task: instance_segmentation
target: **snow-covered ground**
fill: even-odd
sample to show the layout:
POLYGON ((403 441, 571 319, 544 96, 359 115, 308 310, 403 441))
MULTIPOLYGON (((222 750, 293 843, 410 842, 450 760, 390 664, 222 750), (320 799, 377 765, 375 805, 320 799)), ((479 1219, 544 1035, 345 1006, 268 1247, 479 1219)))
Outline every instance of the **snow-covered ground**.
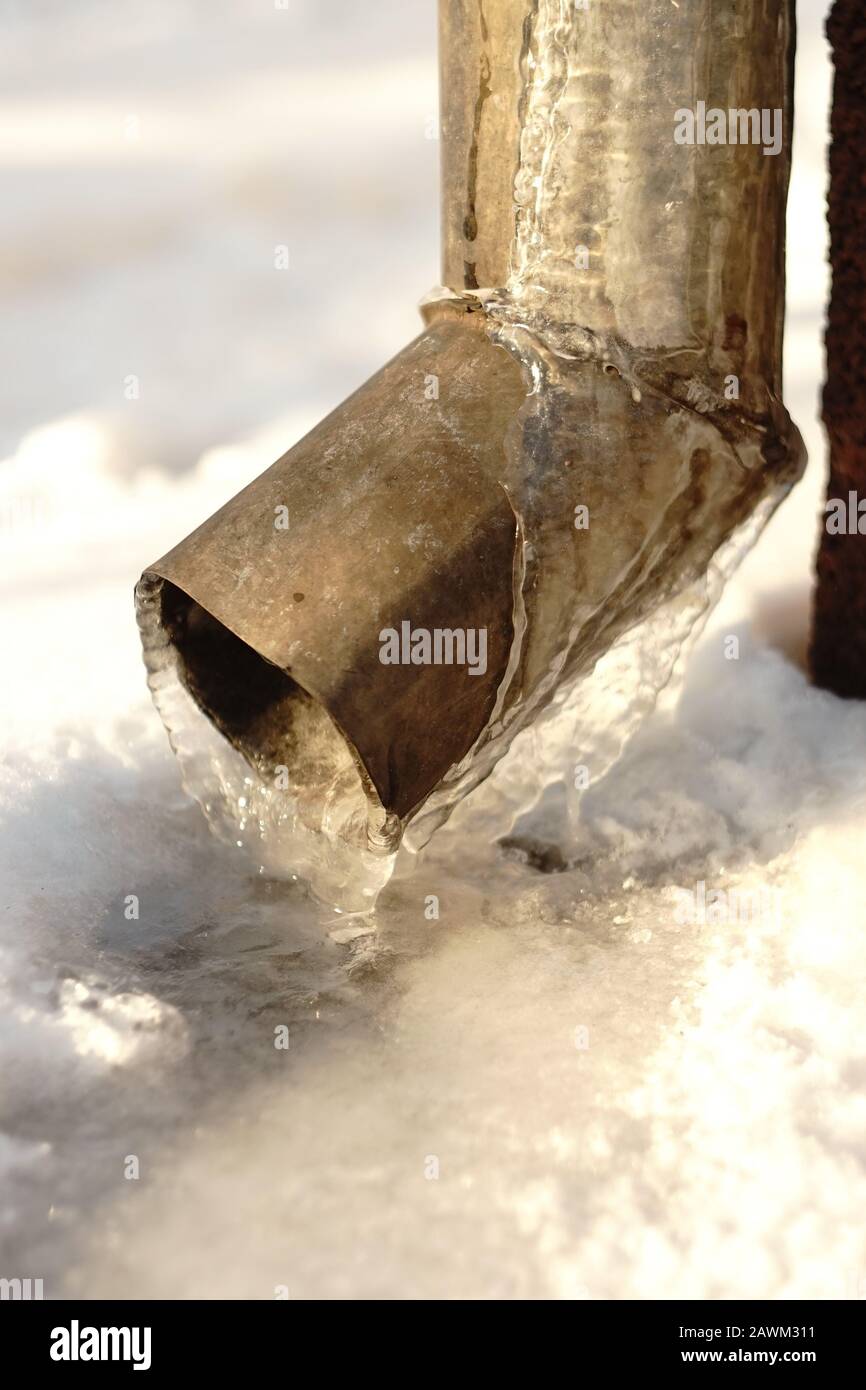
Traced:
POLYGON ((679 701, 667 700, 585 804, 576 839, 554 795, 509 855, 463 817, 439 837, 414 877, 393 881, 363 936, 292 885, 253 879, 219 847, 186 797, 144 684, 130 591, 139 571, 282 451, 418 330, 414 303, 437 278, 435 4, 238 0, 91 1, 4 5, 0 123, 2 282, 0 417, 2 570, 0 1044, 0 1276, 44 1278, 46 1295, 208 1297, 854 1297, 866 1295, 866 1051, 861 1030, 866 918, 866 708, 810 689, 802 667, 825 451, 817 416, 824 297, 823 164, 829 81, 818 0, 800 4, 799 121, 790 221, 787 401, 808 440, 811 470, 733 581, 688 666, 679 701), (534 866, 555 845, 570 869, 546 874, 534 866), (274 269, 274 247, 289 247, 289 270, 274 269))

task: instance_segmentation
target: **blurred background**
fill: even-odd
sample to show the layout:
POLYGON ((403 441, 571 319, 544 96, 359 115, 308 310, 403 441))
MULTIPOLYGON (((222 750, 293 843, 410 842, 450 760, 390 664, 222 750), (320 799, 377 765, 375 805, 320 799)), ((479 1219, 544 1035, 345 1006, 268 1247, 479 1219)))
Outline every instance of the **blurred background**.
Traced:
POLYGON ((5 0, 0 6, 0 243, 0 535, 3 549, 0 810, 4 905, 0 942, 0 1275, 45 1278, 47 1295, 298 1297, 840 1297, 864 1293, 862 1079, 866 1072, 852 982, 862 978, 862 764, 863 712, 810 689, 801 670, 825 462, 818 409, 827 280, 824 210, 829 73, 821 0, 800 0, 796 142, 790 204, 786 404, 807 438, 810 471, 732 582, 691 665, 679 710, 659 715, 587 806, 587 858, 574 872, 551 876, 445 835, 419 882, 392 886, 373 927, 349 938, 296 888, 239 877, 186 799, 144 684, 131 598, 138 573, 281 453, 420 330, 416 301, 439 280, 435 0, 149 0, 5 0), (773 922, 720 934, 671 935, 670 885, 712 875, 785 885, 792 906, 784 935, 773 922), (717 637, 738 631, 748 657, 734 677, 717 637), (433 936, 418 904, 444 890, 449 910, 433 936), (292 1028, 290 1054, 274 1053, 274 1027, 292 1028), (127 895, 140 898, 140 919, 125 917, 127 895))

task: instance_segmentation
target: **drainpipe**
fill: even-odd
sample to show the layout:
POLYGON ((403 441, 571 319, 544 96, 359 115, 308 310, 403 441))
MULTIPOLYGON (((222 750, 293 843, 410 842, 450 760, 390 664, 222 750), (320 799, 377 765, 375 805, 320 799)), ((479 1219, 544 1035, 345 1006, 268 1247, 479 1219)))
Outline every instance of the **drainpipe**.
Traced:
POLYGON ((249 849, 268 871, 297 871, 327 900, 353 910, 371 906, 407 830, 418 844, 493 767, 517 733, 590 670, 615 640, 704 573, 718 547, 782 497, 805 465, 802 443, 781 402, 785 214, 792 116, 793 3, 778 0, 441 0, 443 287, 425 300, 421 335, 253 483, 143 574, 137 606, 151 688, 192 790, 220 834, 249 849))

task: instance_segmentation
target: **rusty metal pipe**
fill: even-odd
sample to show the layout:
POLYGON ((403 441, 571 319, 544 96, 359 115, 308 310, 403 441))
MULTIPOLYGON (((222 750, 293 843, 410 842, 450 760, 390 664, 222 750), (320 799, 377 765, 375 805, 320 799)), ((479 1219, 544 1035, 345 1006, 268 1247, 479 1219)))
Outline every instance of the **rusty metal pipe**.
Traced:
POLYGON ((266 868, 295 868, 327 899, 356 909, 373 901, 407 825, 434 827, 559 691, 589 671, 615 638, 704 571, 716 551, 767 499, 779 499, 804 466, 803 446, 780 401, 785 212, 792 113, 793 5, 787 0, 695 0, 683 7, 655 0, 441 0, 443 288, 425 301, 423 333, 286 455, 142 575, 136 601, 152 689, 195 794, 226 837, 250 845, 266 868))

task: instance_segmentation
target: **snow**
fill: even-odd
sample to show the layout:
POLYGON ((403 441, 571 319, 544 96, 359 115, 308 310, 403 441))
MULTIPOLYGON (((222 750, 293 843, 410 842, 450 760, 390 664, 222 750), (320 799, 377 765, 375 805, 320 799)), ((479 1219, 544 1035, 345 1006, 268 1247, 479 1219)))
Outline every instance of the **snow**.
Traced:
POLYGON ((413 874, 391 881, 371 922, 337 917, 295 885, 253 878, 216 843, 186 795, 145 687, 130 592, 140 570, 271 461, 418 329, 414 306, 436 272, 435 7, 340 5, 337 24, 310 3, 140 6, 89 2, 18 10, 3 64, 4 286, 0 520, 3 548, 0 997, 0 1275, 45 1279, 46 1296, 494 1298, 857 1297, 866 1293, 865 1054, 858 1015, 866 955, 864 708, 810 688, 802 668, 825 450, 817 415, 824 299, 823 158, 829 82, 819 4, 800 4, 800 111, 790 222, 787 400, 810 445, 811 468, 729 586, 682 678, 604 780, 586 795, 577 829, 560 791, 492 843, 489 817, 463 808, 413 874), (290 246, 289 272, 274 270, 274 247, 290 246))

